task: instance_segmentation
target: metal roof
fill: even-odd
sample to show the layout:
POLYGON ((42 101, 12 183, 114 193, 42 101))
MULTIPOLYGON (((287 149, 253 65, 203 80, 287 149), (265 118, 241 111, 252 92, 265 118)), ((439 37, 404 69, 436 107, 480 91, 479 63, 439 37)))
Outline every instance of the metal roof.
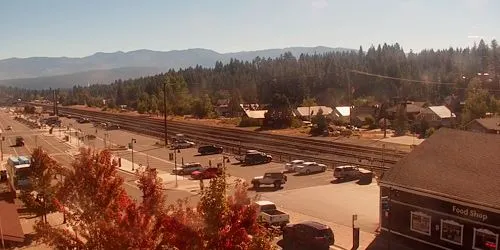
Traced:
POLYGON ((430 106, 429 109, 439 117, 442 119, 445 118, 449 118, 456 117, 455 114, 452 113, 450 109, 449 109, 445 106, 430 106))
POLYGON ((267 110, 245 110, 245 114, 250 118, 257 119, 264 119, 265 117, 265 113, 267 113, 267 110))
POLYGON ((312 116, 317 115, 320 109, 323 111, 323 115, 328 115, 332 113, 333 111, 333 109, 329 107, 325 106, 318 106, 304 107, 300 106, 302 107, 297 107, 297 111, 300 116, 309 116, 310 113, 312 116))
POLYGON ((339 114, 344 117, 350 116, 350 107, 348 106, 338 106, 340 107, 335 107, 335 109, 337 112, 339 114))

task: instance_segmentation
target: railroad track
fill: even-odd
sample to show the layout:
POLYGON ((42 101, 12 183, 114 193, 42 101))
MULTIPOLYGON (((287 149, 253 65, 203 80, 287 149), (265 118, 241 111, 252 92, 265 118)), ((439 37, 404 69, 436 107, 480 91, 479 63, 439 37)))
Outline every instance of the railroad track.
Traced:
MULTIPOLYGON (((169 136, 178 133, 183 133, 189 138, 201 144, 217 144, 222 146, 232 153, 242 152, 247 149, 254 149, 261 150, 274 156, 274 160, 286 161, 291 159, 298 158, 336 165, 343 164, 358 164, 373 169, 385 170, 404 156, 406 152, 391 150, 384 150, 379 148, 306 138, 261 133, 236 129, 208 126, 176 121, 168 121, 168 130, 169 136)), ((60 107, 60 113, 89 118, 101 122, 111 122, 117 124, 124 129, 161 138, 164 138, 164 129, 162 120, 152 118, 77 109, 60 107)))

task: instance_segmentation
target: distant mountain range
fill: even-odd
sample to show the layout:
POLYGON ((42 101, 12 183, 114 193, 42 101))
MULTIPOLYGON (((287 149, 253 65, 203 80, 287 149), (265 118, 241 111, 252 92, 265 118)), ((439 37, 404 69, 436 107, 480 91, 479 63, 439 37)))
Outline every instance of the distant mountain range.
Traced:
POLYGON ((319 47, 293 47, 281 49, 274 49, 228 53, 219 53, 215 51, 206 49, 198 49, 176 50, 164 52, 160 51, 142 50, 108 53, 99 52, 93 55, 81 58, 52 57, 13 58, 0 60, 0 84, 29 88, 69 88, 75 85, 100 84, 107 84, 117 79, 126 79, 152 75, 174 69, 185 68, 198 65, 205 67, 213 67, 216 61, 229 62, 231 58, 246 61, 250 61, 258 56, 264 58, 276 58, 288 51, 297 57, 301 54, 320 54, 341 51, 348 51, 352 49, 317 46, 319 47))

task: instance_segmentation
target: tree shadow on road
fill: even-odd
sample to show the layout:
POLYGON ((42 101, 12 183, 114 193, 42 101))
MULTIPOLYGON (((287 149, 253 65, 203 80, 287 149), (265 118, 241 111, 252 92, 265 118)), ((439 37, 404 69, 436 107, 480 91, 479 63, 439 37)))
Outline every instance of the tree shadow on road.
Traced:
POLYGON ((277 187, 271 186, 268 186, 264 187, 258 187, 260 188, 249 187, 248 190, 258 192, 256 193, 272 192, 277 191, 283 189, 283 187, 275 188, 277 187))

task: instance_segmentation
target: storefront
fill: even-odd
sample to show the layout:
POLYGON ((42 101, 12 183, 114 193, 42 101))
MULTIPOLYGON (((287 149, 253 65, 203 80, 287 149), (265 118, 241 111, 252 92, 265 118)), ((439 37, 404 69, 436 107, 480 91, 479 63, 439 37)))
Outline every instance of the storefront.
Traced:
POLYGON ((390 237, 395 240, 402 239, 406 242, 418 244, 420 250, 423 246, 429 249, 462 249, 485 250, 499 250, 500 216, 500 136, 494 135, 481 136, 474 141, 474 136, 470 132, 454 131, 447 129, 441 129, 427 141, 418 146, 415 150, 393 167, 383 178, 381 182, 381 203, 380 218, 382 234, 390 237), (460 145, 461 142, 470 142, 466 145, 460 145), (454 145, 448 144, 452 141, 456 141, 454 145), (482 150, 477 152, 474 148, 482 150))

